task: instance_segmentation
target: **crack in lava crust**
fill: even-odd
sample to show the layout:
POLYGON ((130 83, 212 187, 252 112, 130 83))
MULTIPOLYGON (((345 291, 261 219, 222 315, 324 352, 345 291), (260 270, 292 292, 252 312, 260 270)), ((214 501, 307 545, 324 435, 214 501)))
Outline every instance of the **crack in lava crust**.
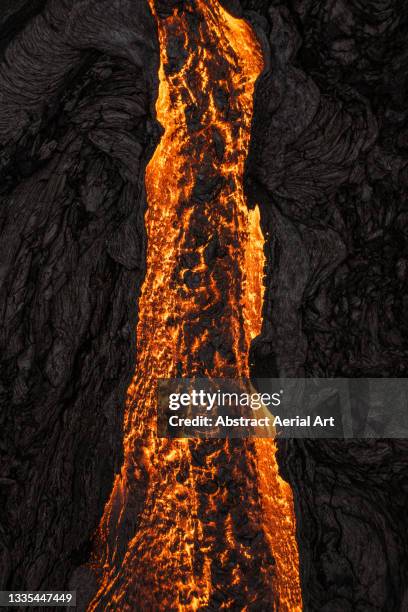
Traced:
POLYGON ((263 66, 261 48, 248 24, 229 15, 215 0, 192 0, 184 10, 158 22, 161 59, 157 117, 166 130, 146 172, 148 204, 145 220, 148 237, 147 271, 139 304, 136 371, 128 392, 124 430, 124 465, 116 480, 100 526, 93 566, 99 580, 99 589, 88 610, 208 610, 227 609, 302 610, 292 494, 289 485, 279 478, 274 440, 198 441, 157 439, 156 432, 156 379, 180 376, 249 377, 248 358, 250 342, 261 330, 264 257, 258 210, 248 211, 243 194, 243 170, 249 140, 254 84, 263 66))

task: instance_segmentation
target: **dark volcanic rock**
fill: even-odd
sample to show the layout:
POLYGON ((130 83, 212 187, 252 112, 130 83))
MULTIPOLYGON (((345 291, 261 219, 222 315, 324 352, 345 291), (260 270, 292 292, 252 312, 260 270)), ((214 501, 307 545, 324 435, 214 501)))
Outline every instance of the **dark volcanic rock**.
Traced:
POLYGON ((160 17, 165 18, 173 14, 176 9, 181 10, 186 6, 186 0, 155 0, 155 5, 157 13, 160 17))
MULTIPOLYGON (((257 11, 269 20, 259 35, 265 47, 265 70, 256 88, 251 147, 246 170, 246 190, 252 203, 260 202, 263 228, 267 238, 268 267, 264 327, 252 350, 253 371, 259 376, 384 377, 408 375, 408 340, 406 318, 407 203, 406 108, 408 10, 391 2, 333 2, 326 0, 285 2, 241 0, 244 9, 257 11)), ((407 610, 406 584, 408 572, 404 483, 408 476, 408 444, 405 440, 327 441, 291 441, 280 445, 280 466, 294 489, 305 611, 332 611, 407 610)))
POLYGON ((1 36, 4 48, 0 72, 1 273, 0 394, 1 403, 0 556, 1 589, 63 589, 72 568, 87 560, 91 535, 98 524, 113 482, 113 472, 121 465, 122 441, 121 433, 125 391, 133 372, 137 295, 144 272, 144 171, 158 138, 153 109, 157 90, 158 53, 155 26, 146 2, 71 3, 63 0, 51 3, 35 2, 3 3, 0 10, 1 36))
MULTIPOLYGON (((68 0, 3 0, 0 10, 0 235, 0 423, 0 572, 2 589, 64 588, 73 569, 88 559, 91 539, 112 486, 113 473, 121 464, 121 431, 125 391, 133 371, 138 290, 144 273, 144 171, 158 137, 153 107, 157 91, 158 50, 154 23, 146 0, 75 2, 68 0)), ((408 368, 408 270, 406 193, 408 184, 407 46, 408 13, 403 4, 385 0, 292 0, 223 0, 223 5, 236 15, 244 14, 257 29, 265 51, 265 70, 256 89, 252 142, 246 169, 246 189, 251 204, 260 203, 268 257, 267 283, 263 330, 253 347, 254 373, 264 376, 406 376, 408 368)), ((407 583, 408 575, 406 513, 408 485, 408 444, 404 441, 323 441, 288 442, 280 445, 280 464, 294 491, 305 611, 404 611, 408 608, 407 583)), ((225 452, 211 459, 193 441, 193 466, 203 471, 197 512, 210 540, 231 509, 238 539, 258 552, 251 560, 224 549, 224 564, 213 561, 214 592, 208 609, 218 610, 225 599, 224 585, 233 583, 231 569, 237 562, 247 569, 244 586, 254 590, 254 576, 261 576, 253 609, 270 610, 270 593, 262 593, 264 543, 255 524, 248 524, 235 500, 256 504, 255 467, 245 464, 241 473, 252 477, 239 481, 225 452), (209 512, 208 500, 218 488, 226 488, 225 500, 209 512)), ((205 235, 205 216, 199 208, 210 204, 220 188, 219 177, 203 180, 198 175, 194 188, 195 208, 189 235, 191 252, 182 262, 186 287, 198 287, 196 250, 202 245, 207 266, 227 255, 217 238, 205 235)), ((200 324, 185 323, 192 340, 223 314, 229 289, 220 278, 221 298, 208 308, 200 324)), ((214 331, 198 358, 209 363, 217 352, 232 359, 231 338, 214 331)), ((167 71, 176 72, 185 63, 184 40, 177 31, 169 42, 167 71)), ((214 102, 226 117, 233 119, 233 96, 222 86, 222 65, 217 67, 220 85, 214 102)), ((191 5, 183 0, 156 0, 158 14, 164 18, 191 5)), ((201 117, 196 107, 188 106, 185 118, 198 139, 201 117)), ((215 128, 207 143, 221 161, 226 146, 215 128)), ((248 603, 233 585, 237 610, 248 603)), ((188 465, 177 476, 181 483, 187 478, 188 465)), ((95 588, 83 574, 83 588, 95 588)), ((274 559, 267 558, 272 576, 274 559)))

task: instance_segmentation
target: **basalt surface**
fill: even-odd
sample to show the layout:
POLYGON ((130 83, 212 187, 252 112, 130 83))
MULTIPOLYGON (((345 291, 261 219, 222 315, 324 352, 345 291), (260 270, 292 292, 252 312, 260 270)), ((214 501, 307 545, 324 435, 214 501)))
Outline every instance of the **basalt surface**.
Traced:
POLYGON ((0 506, 0 572, 2 589, 56 589, 66 585, 72 569, 88 558, 90 537, 96 528, 112 486, 114 473, 121 466, 124 399, 133 368, 138 293, 144 273, 145 236, 143 218, 146 202, 144 183, 145 167, 158 141, 160 130, 154 119, 154 105, 157 93, 158 48, 155 24, 145 2, 58 2, 4 2, 0 9, 2 60, 0 66, 0 153, 1 193, 0 393, 1 397, 0 506))
MULTIPOLYGON (((153 113, 157 91, 158 53, 157 32, 146 2, 13 1, 0 7, 0 195, 1 269, 0 396, 1 400, 0 571, 2 589, 63 588, 74 568, 88 560, 91 540, 122 461, 122 427, 125 392, 134 371, 138 292, 145 273, 145 169, 161 134, 153 113)), ((407 316, 407 178, 408 118, 406 109, 408 12, 391 1, 295 0, 284 4, 267 0, 224 0, 224 7, 251 22, 264 48, 265 69, 256 87, 251 143, 244 179, 249 205, 260 204, 268 263, 262 335, 252 345, 253 376, 406 376, 408 367, 407 316)), ((333 612, 406 610, 408 575, 406 513, 408 486, 408 444, 404 441, 329 441, 291 441, 280 445, 281 470, 294 489, 305 610, 333 612)), ((184 1, 156 2, 163 19, 184 1)))
MULTIPOLYGON (((269 61, 256 89, 251 149, 247 162, 246 188, 250 201, 260 203, 269 259, 267 290, 262 334, 253 347, 256 376, 406 377, 408 365, 407 318, 406 313, 407 229, 406 68, 407 12, 391 2, 332 2, 312 1, 287 3, 265 2, 241 2, 260 32, 269 61)), ((280 445, 281 468, 293 487, 297 508, 298 534, 305 610, 334 611, 405 610, 408 604, 406 586, 408 567, 405 510, 407 501, 408 445, 405 440, 293 441, 280 445)))

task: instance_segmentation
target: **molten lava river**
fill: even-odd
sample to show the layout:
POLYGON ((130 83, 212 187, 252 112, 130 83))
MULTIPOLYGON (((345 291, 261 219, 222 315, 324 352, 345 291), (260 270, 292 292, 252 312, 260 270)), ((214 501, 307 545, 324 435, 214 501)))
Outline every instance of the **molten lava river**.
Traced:
MULTIPOLYGON (((216 0, 191 0, 187 8, 165 19, 157 18, 161 57, 157 117, 165 131, 146 172, 147 208, 145 219, 148 237, 147 270, 139 303, 136 370, 128 391, 124 428, 124 464, 116 479, 98 533, 97 551, 92 566, 98 579, 98 590, 87 610, 259 610, 300 611, 302 607, 292 493, 288 484, 279 476, 274 439, 218 440, 160 439, 156 433, 156 380, 162 378, 204 376, 230 378, 249 377, 249 348, 251 340, 261 332, 264 257, 258 210, 248 211, 243 194, 243 172, 249 141, 254 83, 263 66, 260 46, 248 23, 229 15, 216 0)), ((154 0, 150 0, 151 9, 155 16, 154 0)))

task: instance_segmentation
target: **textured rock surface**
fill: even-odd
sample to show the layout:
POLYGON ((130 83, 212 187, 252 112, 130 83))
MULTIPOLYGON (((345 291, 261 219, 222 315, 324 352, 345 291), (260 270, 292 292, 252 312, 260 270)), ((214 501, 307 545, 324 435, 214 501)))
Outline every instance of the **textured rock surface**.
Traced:
MULTIPOLYGON (((372 377, 407 376, 408 350, 406 305, 407 243, 407 163, 405 133, 407 128, 406 97, 407 12, 391 2, 302 1, 290 3, 242 1, 246 14, 257 27, 265 46, 266 68, 257 88, 251 152, 247 164, 246 188, 252 202, 261 204, 264 230, 268 235, 268 278, 263 335, 253 346, 254 372, 259 375, 372 377)), ((325 441, 288 442, 280 449, 281 468, 295 490, 305 610, 334 612, 407 610, 408 603, 406 588, 408 572, 405 507, 407 502, 408 448, 407 441, 325 441)))
MULTIPOLYGON (((0 570, 2 588, 61 588, 72 570, 87 558, 89 543, 112 485, 113 470, 121 464, 121 430, 124 393, 133 370, 138 287, 144 272, 144 168, 158 138, 152 106, 157 90, 157 36, 145 2, 131 0, 89 1, 3 0, 0 10, 0 234, 0 423, 0 570)), ((283 3, 266 0, 222 0, 226 8, 251 20, 265 46, 266 69, 257 87, 251 152, 247 164, 246 189, 252 203, 259 202, 268 243, 268 278, 263 334, 253 348, 254 372, 259 375, 406 376, 408 367, 407 316, 407 179, 408 119, 406 107, 408 11, 390 0, 295 0, 283 3)), ((305 610, 333 612, 406 610, 408 569, 405 509, 407 504, 408 446, 405 441, 293 442, 281 448, 281 467, 295 490, 305 610)), ((184 0, 159 1, 158 7, 163 17, 184 0)))
POLYGON ((0 66, 0 171, 1 175, 0 250, 1 271, 0 326, 1 467, 0 472, 0 580, 2 588, 62 588, 72 568, 86 559, 90 538, 97 525, 112 486, 113 470, 121 465, 124 396, 134 364, 135 328, 137 316, 137 290, 144 273, 144 169, 159 136, 153 115, 157 86, 158 54, 155 27, 146 2, 76 2, 57 0, 50 2, 4 2, 0 10, 0 39, 4 52, 0 66))

